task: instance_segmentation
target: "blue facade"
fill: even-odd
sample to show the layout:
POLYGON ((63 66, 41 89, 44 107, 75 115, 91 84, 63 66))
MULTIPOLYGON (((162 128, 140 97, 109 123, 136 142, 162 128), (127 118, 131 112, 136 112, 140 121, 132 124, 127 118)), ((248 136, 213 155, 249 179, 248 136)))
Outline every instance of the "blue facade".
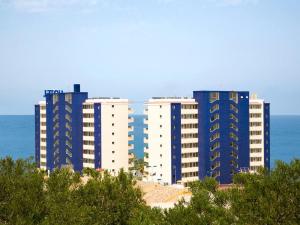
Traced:
POLYGON ((39 105, 35 105, 35 160, 37 167, 40 167, 40 107, 39 105))
POLYGON ((171 151, 171 155, 172 159, 171 158, 171 163, 172 169, 171 167, 172 175, 172 184, 174 184, 179 180, 181 180, 181 104, 179 103, 171 103, 171 145, 172 147, 171 151))
POLYGON ((198 104, 198 121, 199 167, 199 178, 203 179, 207 176, 214 177, 220 184, 228 184, 232 182, 232 176, 240 170, 244 170, 249 168, 249 92, 208 91, 194 91, 194 97, 198 104))
POLYGON ((94 135, 95 157, 95 168, 101 168, 101 104, 99 103, 95 103, 94 106, 94 135))
POLYGON ((266 169, 270 170, 270 104, 268 103, 264 103, 264 151, 264 164, 266 169))
POLYGON ((82 158, 83 154, 82 150, 83 142, 82 124, 83 119, 82 112, 82 104, 88 97, 88 93, 84 92, 80 92, 80 85, 74 85, 74 92, 64 93, 61 91, 45 91, 46 105, 46 119, 47 151, 47 170, 52 170, 55 168, 60 168, 67 165, 72 166, 75 171, 82 171, 83 160, 82 158))

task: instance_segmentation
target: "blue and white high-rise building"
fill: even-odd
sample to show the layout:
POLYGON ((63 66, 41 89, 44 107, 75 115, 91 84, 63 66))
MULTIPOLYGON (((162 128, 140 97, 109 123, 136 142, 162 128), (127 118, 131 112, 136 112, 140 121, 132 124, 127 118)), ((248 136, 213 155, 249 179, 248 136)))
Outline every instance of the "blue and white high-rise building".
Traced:
POLYGON ((145 121, 146 127, 144 131, 145 135, 145 155, 144 159, 146 164, 145 171, 146 171, 145 180, 169 184, 180 183, 186 185, 190 182, 208 177, 213 177, 221 184, 228 184, 232 183, 233 175, 240 172, 255 172, 260 167, 264 167, 269 168, 270 156, 270 117, 269 104, 256 98, 250 100, 249 92, 245 91, 194 91, 193 98, 153 98, 146 102, 145 109, 146 118, 145 121))
POLYGON ((80 92, 80 84, 74 84, 74 92, 64 92, 60 90, 45 90, 45 101, 41 101, 35 108, 35 144, 36 148, 35 153, 36 162, 39 168, 52 171, 55 168, 70 167, 76 171, 82 171, 83 168, 104 169, 116 174, 121 168, 128 170, 128 152, 132 147, 132 143, 133 137, 130 132, 134 129, 130 125, 133 119, 128 115, 133 112, 129 107, 129 103, 128 99, 110 98, 88 99, 88 92, 80 92))
POLYGON ((249 92, 219 91, 194 91, 194 98, 198 104, 198 132, 199 154, 199 178, 203 179, 207 176, 213 177, 222 184, 228 184, 232 182, 233 175, 241 171, 248 171, 249 167, 249 92))

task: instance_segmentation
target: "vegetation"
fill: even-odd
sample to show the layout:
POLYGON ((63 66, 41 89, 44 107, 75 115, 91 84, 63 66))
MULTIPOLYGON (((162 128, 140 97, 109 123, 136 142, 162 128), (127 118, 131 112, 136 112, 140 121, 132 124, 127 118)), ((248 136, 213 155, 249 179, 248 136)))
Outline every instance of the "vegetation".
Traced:
POLYGON ((84 183, 79 174, 71 172, 67 169, 56 170, 48 177, 42 172, 36 169, 34 164, 29 160, 19 160, 15 161, 10 158, 0 160, 0 224, 28 225, 33 224, 50 225, 63 224, 91 224, 95 225, 99 224, 125 224, 142 225, 155 224, 159 225, 218 224, 252 225, 257 224, 271 225, 276 224, 299 224, 300 218, 300 160, 295 160, 288 164, 281 162, 277 162, 275 169, 269 172, 262 169, 258 174, 239 174, 235 176, 232 188, 225 190, 220 190, 215 180, 208 178, 202 182, 196 182, 191 185, 192 197, 190 203, 181 201, 173 209, 163 210, 148 207, 143 200, 141 190, 135 187, 135 183, 131 176, 121 172, 117 177, 113 177, 106 173, 101 174, 93 170, 83 171, 91 178, 84 183))

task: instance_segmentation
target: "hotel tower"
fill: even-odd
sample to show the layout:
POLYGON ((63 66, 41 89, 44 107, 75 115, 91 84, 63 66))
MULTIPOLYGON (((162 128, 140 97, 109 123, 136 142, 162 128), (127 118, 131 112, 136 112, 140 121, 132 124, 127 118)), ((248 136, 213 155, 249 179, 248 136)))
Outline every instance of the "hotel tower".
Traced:
POLYGON ((35 157, 38 168, 51 171, 55 168, 70 167, 76 171, 80 171, 84 168, 104 169, 114 174, 122 168, 128 172, 128 154, 133 148, 133 125, 132 127, 133 118, 129 116, 134 112, 129 107, 129 102, 127 99, 111 98, 98 98, 88 99, 88 92, 80 92, 80 84, 74 84, 74 92, 64 92, 60 90, 46 90, 44 95, 45 99, 35 106, 35 157))
POLYGON ((269 104, 254 97, 250 99, 249 92, 245 91, 240 92, 234 91, 193 91, 193 98, 154 98, 145 103, 145 154, 144 158, 145 162, 146 180, 157 182, 164 184, 171 184, 180 183, 186 185, 190 182, 208 177, 213 177, 221 184, 228 184, 232 183, 233 175, 240 172, 255 172, 260 166, 269 168, 270 147, 269 129, 270 125, 269 116, 269 104))

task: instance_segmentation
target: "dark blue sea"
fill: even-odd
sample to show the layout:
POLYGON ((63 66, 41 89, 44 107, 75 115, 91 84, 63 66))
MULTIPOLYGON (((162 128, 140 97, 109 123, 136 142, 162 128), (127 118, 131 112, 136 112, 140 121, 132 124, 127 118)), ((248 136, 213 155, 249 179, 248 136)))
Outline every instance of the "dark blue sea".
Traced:
MULTIPOLYGON (((15 159, 20 158, 27 158, 34 155, 34 116, 0 116, 0 157, 10 156, 15 159)), ((273 167, 276 160, 281 160, 288 162, 295 158, 300 158, 300 116, 271 116, 271 164, 273 167)), ((134 124, 135 128, 134 134, 135 138, 134 144, 135 148, 134 151, 138 158, 143 158, 143 115, 136 115, 134 124)))

